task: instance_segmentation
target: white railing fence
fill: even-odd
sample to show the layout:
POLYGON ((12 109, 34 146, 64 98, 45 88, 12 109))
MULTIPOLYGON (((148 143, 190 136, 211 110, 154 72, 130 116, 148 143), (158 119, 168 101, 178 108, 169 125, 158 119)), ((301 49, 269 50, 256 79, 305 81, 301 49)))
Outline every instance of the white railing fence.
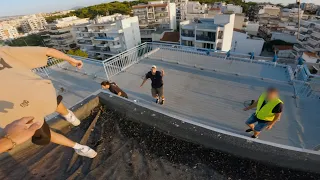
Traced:
POLYGON ((50 74, 56 70, 60 69, 74 72, 89 76, 93 78, 97 78, 106 79, 106 74, 103 65, 103 61, 81 57, 75 56, 70 56, 72 57, 79 60, 83 61, 84 65, 81 69, 74 67, 67 62, 65 61, 53 58, 49 58, 46 66, 41 67, 33 69, 32 71, 40 75, 41 77, 46 78, 50 78, 50 74))

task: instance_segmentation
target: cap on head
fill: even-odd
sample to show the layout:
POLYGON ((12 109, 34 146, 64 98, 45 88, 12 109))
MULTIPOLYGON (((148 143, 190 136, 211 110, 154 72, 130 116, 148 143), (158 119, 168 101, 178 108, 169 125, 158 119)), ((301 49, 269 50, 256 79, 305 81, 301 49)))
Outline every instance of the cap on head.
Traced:
POLYGON ((158 68, 154 65, 152 65, 152 69, 156 69, 158 68))

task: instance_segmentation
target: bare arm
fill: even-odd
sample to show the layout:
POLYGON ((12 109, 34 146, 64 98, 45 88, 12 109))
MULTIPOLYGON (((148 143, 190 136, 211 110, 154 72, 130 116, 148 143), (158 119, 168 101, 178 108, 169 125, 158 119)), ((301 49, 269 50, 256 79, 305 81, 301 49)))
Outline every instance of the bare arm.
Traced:
POLYGON ((146 78, 145 78, 140 86, 141 87, 144 85, 147 80, 146 78))
POLYGON ((282 113, 275 113, 275 117, 274 117, 273 121, 270 122, 267 128, 267 129, 271 129, 276 122, 281 118, 282 113))
POLYGON ((35 131, 41 127, 42 126, 38 123, 33 123, 33 117, 25 117, 8 124, 4 129, 5 134, 6 132, 7 137, 0 138, 0 154, 9 150, 17 145, 21 144, 28 140, 34 135, 35 131))
POLYGON ((121 96, 123 94, 120 92, 118 92, 118 96, 121 96))
POLYGON ((0 154, 7 151, 13 147, 13 144, 12 143, 9 139, 3 138, 1 139, 0 140, 0 154))
POLYGON ((79 69, 82 68, 83 65, 82 61, 77 60, 55 49, 49 48, 48 47, 46 54, 48 56, 67 61, 72 65, 79 68, 79 69))
POLYGON ((244 108, 244 111, 246 111, 254 108, 257 107, 258 101, 255 101, 253 104, 248 107, 244 108))

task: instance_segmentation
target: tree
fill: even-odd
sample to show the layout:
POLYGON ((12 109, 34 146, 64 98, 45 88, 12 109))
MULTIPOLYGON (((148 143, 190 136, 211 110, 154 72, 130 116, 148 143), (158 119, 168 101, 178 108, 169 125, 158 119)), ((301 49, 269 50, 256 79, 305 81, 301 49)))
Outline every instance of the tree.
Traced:
POLYGON ((41 34, 33 34, 23 37, 21 37, 16 39, 10 40, 6 42, 9 46, 44 46, 43 40, 43 36, 42 38, 41 34))
POLYGON ((68 51, 67 54, 74 55, 74 56, 78 56, 87 58, 88 56, 89 55, 85 52, 80 50, 81 49, 73 50, 72 49, 68 51))

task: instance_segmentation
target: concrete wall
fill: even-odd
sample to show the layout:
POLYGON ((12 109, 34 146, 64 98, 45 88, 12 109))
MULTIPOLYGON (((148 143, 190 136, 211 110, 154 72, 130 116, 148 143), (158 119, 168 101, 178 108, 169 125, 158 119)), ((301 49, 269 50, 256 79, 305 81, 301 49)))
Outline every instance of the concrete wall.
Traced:
POLYGON ((229 51, 231 48, 233 35, 233 31, 235 18, 235 14, 230 14, 232 15, 216 15, 215 18, 215 24, 218 24, 226 22, 230 22, 224 26, 223 35, 222 45, 221 50, 224 51, 229 51))
POLYGON ((244 19, 244 15, 240 14, 237 14, 235 15, 234 28, 239 29, 243 29, 244 19))
POLYGON ((263 46, 265 41, 262 39, 247 39, 247 35, 243 33, 234 31, 233 34, 232 45, 231 52, 234 52, 247 54, 250 52, 254 51, 254 52, 256 56, 261 54, 263 46))
POLYGON ((281 40, 291 43, 298 43, 297 41, 297 37, 295 35, 291 35, 286 33, 272 32, 272 35, 271 40, 281 40))
POLYGON ((246 32, 251 35, 255 35, 255 37, 258 33, 260 24, 259 26, 258 22, 257 24, 253 23, 248 23, 246 28, 245 29, 246 32))
MULTIPOLYGON (((134 47, 140 44, 141 42, 140 32, 139 25, 138 17, 136 16, 128 18, 127 18, 121 21, 121 25, 123 29, 124 34, 125 44, 126 48, 129 49, 134 47)), ((121 43, 123 43, 122 41, 121 43)))
POLYGON ((294 58, 294 56, 292 54, 292 50, 280 50, 280 52, 279 50, 277 54, 280 59, 280 57, 285 58, 294 58))
POLYGON ((176 30, 177 29, 176 20, 176 4, 174 3, 170 3, 169 5, 169 9, 170 25, 170 29, 176 30))
POLYGON ((100 93, 99 95, 101 103, 130 118, 130 120, 150 126, 169 135, 179 139, 197 144, 203 145, 207 148, 214 149, 241 157, 250 159, 261 162, 267 163, 275 167, 279 166, 292 169, 296 169, 304 171, 320 172, 320 154, 319 152, 272 143, 265 141, 248 137, 211 127, 196 123, 191 120, 186 119, 163 112, 160 108, 151 108, 128 100, 117 96, 110 96, 109 93, 100 93))

